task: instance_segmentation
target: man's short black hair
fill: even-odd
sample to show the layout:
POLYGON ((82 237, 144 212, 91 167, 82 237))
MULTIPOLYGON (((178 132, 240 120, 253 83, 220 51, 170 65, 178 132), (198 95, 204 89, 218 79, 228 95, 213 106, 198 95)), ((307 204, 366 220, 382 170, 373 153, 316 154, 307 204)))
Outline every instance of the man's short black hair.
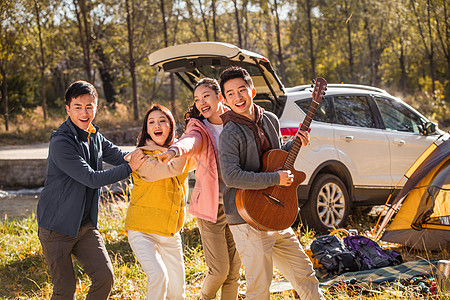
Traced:
POLYGON ((85 81, 80 80, 72 83, 67 89, 65 93, 65 97, 66 105, 70 106, 71 103, 73 98, 76 98, 82 95, 89 94, 97 101, 98 97, 97 91, 94 86, 90 83, 85 81))
POLYGON ((241 67, 233 66, 229 68, 228 68, 221 73, 220 76, 220 88, 222 92, 223 97, 226 98, 224 87, 224 84, 228 81, 232 79, 238 78, 242 78, 249 87, 252 88, 254 87, 252 79, 247 70, 241 67))

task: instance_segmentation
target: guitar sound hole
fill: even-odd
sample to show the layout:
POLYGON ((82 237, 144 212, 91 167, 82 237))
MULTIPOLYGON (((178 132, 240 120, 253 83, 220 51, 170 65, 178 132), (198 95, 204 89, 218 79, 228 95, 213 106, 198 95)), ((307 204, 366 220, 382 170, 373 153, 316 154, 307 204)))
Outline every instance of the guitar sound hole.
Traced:
POLYGON ((275 197, 267 193, 263 193, 263 196, 264 194, 266 200, 270 203, 275 205, 279 205, 283 207, 284 207, 284 204, 279 200, 275 197))

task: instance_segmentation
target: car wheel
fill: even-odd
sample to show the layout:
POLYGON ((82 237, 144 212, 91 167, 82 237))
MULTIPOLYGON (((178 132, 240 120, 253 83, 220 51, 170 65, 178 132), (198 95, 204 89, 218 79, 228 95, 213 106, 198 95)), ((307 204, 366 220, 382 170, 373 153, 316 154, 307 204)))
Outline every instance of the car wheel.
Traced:
POLYGON ((346 188, 342 181, 337 176, 330 174, 322 174, 317 177, 313 183, 308 200, 302 208, 300 212, 303 223, 310 228, 323 233, 333 229, 345 226, 349 214, 350 202, 349 196, 346 188))

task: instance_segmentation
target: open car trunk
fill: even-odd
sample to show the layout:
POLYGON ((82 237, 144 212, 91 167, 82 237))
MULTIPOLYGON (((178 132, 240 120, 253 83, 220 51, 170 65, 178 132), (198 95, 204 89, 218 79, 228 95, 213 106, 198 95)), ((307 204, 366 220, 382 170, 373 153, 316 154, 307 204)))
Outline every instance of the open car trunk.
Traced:
POLYGON ((177 76, 189 89, 193 90, 194 86, 201 78, 208 77, 219 79, 221 72, 225 69, 231 66, 239 66, 245 68, 251 76, 257 92, 254 102, 265 109, 274 113, 280 118, 286 101, 285 88, 275 73, 270 63, 264 56, 250 51, 244 50, 230 44, 214 42, 199 42, 172 46, 161 49, 150 54, 149 58, 151 66, 157 66, 159 70, 167 72, 174 72, 177 76))

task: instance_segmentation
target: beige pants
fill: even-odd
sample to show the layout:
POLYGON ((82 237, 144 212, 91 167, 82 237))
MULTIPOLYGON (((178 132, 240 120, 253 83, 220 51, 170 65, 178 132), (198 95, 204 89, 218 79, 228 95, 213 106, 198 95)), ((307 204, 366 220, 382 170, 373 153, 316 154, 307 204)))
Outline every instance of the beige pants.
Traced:
POLYGON ((181 237, 179 232, 172 237, 168 237, 155 234, 139 232, 139 231, 128 230, 128 239, 131 247, 137 259, 141 265, 147 277, 147 300, 181 300, 186 298, 185 291, 185 275, 181 237))
POLYGON ((270 289, 273 273, 273 263, 291 284, 302 300, 307 300, 324 299, 319 287, 318 281, 311 263, 308 257, 303 250, 299 242, 291 228, 279 231, 261 231, 254 228, 248 224, 230 225, 230 227, 238 250, 245 269, 245 274, 247 282, 246 300, 252 299, 259 300, 270 299, 270 289))
POLYGON ((203 284, 201 292, 201 300, 214 299, 218 290, 222 287, 221 296, 221 300, 233 300, 237 299, 238 289, 239 285, 238 281, 240 276, 239 273, 241 262, 237 253, 234 240, 226 219, 226 216, 223 210, 223 205, 219 205, 217 222, 215 223, 198 218, 197 221, 201 236, 204 254, 206 263, 209 269, 203 284))

